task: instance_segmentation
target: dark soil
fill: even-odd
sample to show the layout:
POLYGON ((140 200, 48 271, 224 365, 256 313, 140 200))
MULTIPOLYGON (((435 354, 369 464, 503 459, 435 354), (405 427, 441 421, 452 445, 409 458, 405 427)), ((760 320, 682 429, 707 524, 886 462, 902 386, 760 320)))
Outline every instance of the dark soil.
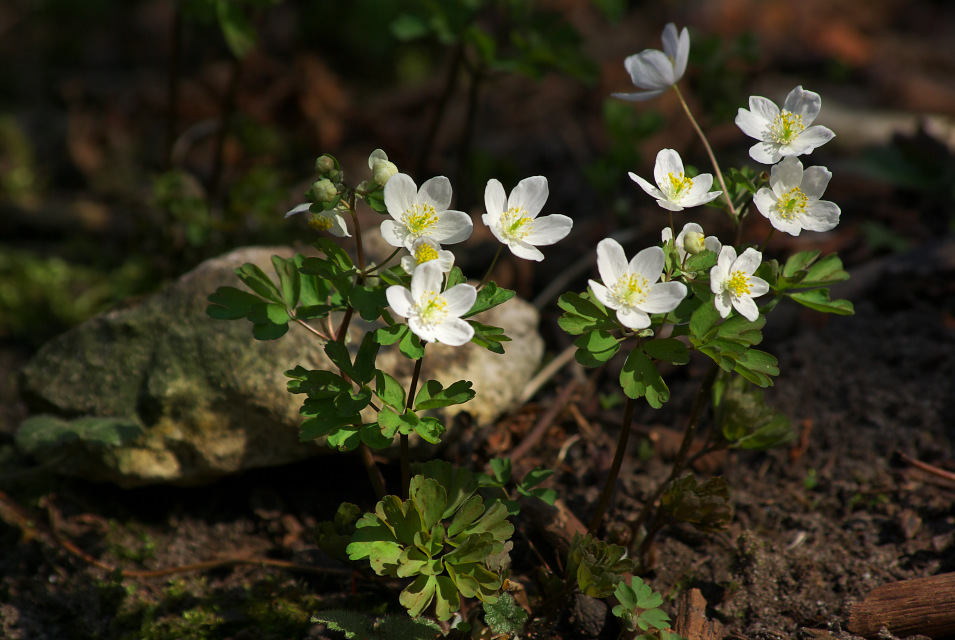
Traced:
MULTIPOLYGON (((575 236, 549 253, 542 269, 505 259, 495 272, 500 283, 531 299, 610 231, 631 227, 643 246, 656 241, 664 220, 623 182, 601 190, 580 176, 614 148, 599 114, 606 93, 627 88, 620 62, 626 54, 658 45, 659 28, 670 19, 726 41, 749 29, 763 42, 758 64, 733 57, 722 71, 758 73, 758 84, 713 89, 702 73, 689 79, 706 104, 743 104, 749 92, 780 95, 799 82, 855 113, 834 143, 812 155, 836 174, 826 196, 843 206, 842 225, 833 233, 773 239, 768 255, 815 247, 842 255, 854 278, 833 294, 855 302, 854 317, 825 316, 781 305, 768 321, 764 349, 778 356, 781 374, 766 398, 793 421, 796 441, 769 453, 736 452, 703 458, 693 469, 699 479, 727 476, 734 513, 728 529, 709 535, 679 524, 662 529, 645 579, 665 596, 668 612, 687 589, 699 588, 723 639, 849 637, 849 607, 884 583, 955 571, 955 483, 916 465, 920 462, 955 472, 955 241, 951 240, 953 155, 950 118, 955 112, 954 7, 938 2, 808 2, 797 12, 789 2, 722 1, 641 6, 613 28, 573 3, 550 2, 584 35, 584 49, 601 66, 598 84, 584 87, 557 76, 496 79, 480 105, 475 148, 484 157, 503 158, 516 179, 539 172, 551 178, 551 209, 575 215, 575 236), (892 128, 895 117, 929 114, 922 131, 892 128)), ((0 336, 0 639, 333 638, 311 615, 333 607, 398 612, 395 586, 337 563, 317 550, 312 531, 345 499, 371 510, 375 501, 359 462, 346 456, 251 472, 204 487, 123 489, 59 477, 16 456, 11 435, 26 412, 16 393, 16 373, 43 340, 69 323, 45 306, 42 323, 3 323, 0 336)), ((17 10, 0 47, 4 69, 20 49, 37 51, 0 84, 34 139, 46 192, 0 201, 5 250, 27 250, 118 270, 132 247, 147 260, 154 285, 233 243, 292 242, 292 233, 251 217, 200 249, 169 230, 157 234, 148 225, 164 221, 143 198, 147 174, 161 166, 165 59, 158 55, 169 18, 163 2, 138 2, 114 18, 135 31, 113 39, 109 25, 89 26, 95 44, 71 42, 58 21, 17 10), (140 76, 123 63, 133 57, 140 76)), ((283 134, 292 151, 265 161, 298 165, 280 175, 287 185, 303 178, 317 153, 334 150, 358 176, 370 149, 383 146, 401 167, 413 167, 441 78, 378 91, 330 50, 304 49, 286 65, 282 46, 251 58, 237 97, 238 107, 283 134)), ((613 374, 578 392, 521 464, 557 469, 550 483, 579 518, 587 523, 612 456, 621 417, 620 407, 601 408, 600 396, 613 393, 613 374)), ((681 428, 708 362, 697 361, 666 376, 674 397, 662 410, 639 409, 605 534, 622 542, 642 503, 667 472, 675 448, 667 428, 681 428)), ((565 370, 526 405, 485 429, 468 429, 441 455, 477 470, 491 457, 509 454, 570 381, 565 370)), ((227 83, 222 51, 206 51, 194 32, 187 51, 181 127, 216 118, 227 83)), ((532 622, 523 638, 617 637, 600 606, 580 605, 532 622)), ((429 173, 472 172, 473 184, 483 184, 480 167, 456 165, 467 95, 456 91, 427 166, 429 173)), ((542 563, 558 569, 532 518, 518 517, 512 578, 533 593, 542 563)), ((672 100, 655 105, 670 125, 634 142, 642 172, 660 146, 674 146, 706 162, 672 100)), ((713 123, 713 141, 732 159, 747 157, 730 117, 713 123)), ((262 159, 233 142, 224 157, 224 183, 262 159)), ((207 181, 214 172, 211 144, 199 143, 182 164, 207 181)), ((556 325, 557 310, 547 302, 540 327, 552 354, 570 344, 556 325)), ((284 6, 267 25, 267 41, 274 45, 302 15, 284 6)), ((484 243, 463 259, 479 264, 490 251, 484 243)), ((750 242, 762 242, 768 228, 754 223, 750 242)), ((479 209, 479 189, 457 194, 479 209)), ((566 288, 584 287, 584 276, 569 279, 566 288)))

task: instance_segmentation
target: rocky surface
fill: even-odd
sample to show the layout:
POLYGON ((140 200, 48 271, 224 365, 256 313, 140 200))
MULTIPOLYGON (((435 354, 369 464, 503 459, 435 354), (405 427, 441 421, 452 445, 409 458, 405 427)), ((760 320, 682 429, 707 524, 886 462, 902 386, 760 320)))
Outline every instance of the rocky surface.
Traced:
MULTIPOLYGON (((44 415, 67 419, 92 418, 122 419, 126 425, 140 425, 142 434, 119 443, 80 438, 73 443, 75 451, 58 463, 59 470, 70 475, 113 482, 126 487, 157 483, 195 484, 250 468, 282 464, 327 451, 325 447, 298 441, 302 397, 287 393, 284 372, 299 364, 314 369, 331 367, 312 333, 294 324, 283 338, 273 341, 256 341, 247 322, 215 320, 205 315, 208 295, 222 285, 241 287, 233 269, 249 261, 271 273, 270 255, 291 256, 292 250, 285 247, 243 248, 206 262, 151 298, 99 315, 45 345, 23 370, 21 390, 34 416, 44 415)), ((482 322, 504 327, 514 341, 506 343, 506 358, 469 344, 459 349, 438 345, 429 347, 422 376, 448 383, 461 379, 471 380, 478 397, 463 407, 481 425, 492 421, 511 405, 539 364, 543 350, 535 308, 516 298, 484 315, 482 322)), ((407 384, 413 366, 394 349, 382 349, 377 365, 407 384)), ((40 460, 63 456, 62 447, 29 447, 40 460)), ((63 428, 63 422, 44 418, 43 428, 63 428)))

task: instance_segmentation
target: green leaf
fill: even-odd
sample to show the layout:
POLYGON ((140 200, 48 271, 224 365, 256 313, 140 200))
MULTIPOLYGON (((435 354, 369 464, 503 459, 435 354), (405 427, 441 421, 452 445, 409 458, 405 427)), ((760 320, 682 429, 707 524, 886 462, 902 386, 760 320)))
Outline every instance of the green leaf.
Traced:
POLYGON ((472 383, 468 381, 457 381, 447 388, 443 388, 440 382, 433 380, 429 380, 422 387, 415 400, 414 407, 415 411, 425 411, 465 403, 475 397, 475 393, 472 389, 472 383))
POLYGON ((559 326, 566 332, 572 335, 579 335, 589 331, 602 330, 613 330, 619 328, 616 319, 609 316, 605 309, 579 294, 569 292, 562 295, 558 300, 558 306, 565 311, 558 320, 559 326))
POLYGON ((765 315, 759 315, 755 321, 750 321, 741 315, 735 315, 719 325, 718 335, 722 338, 734 341, 747 346, 760 343, 762 340, 761 328, 766 324, 766 319, 765 315))
POLYGON ((635 348, 628 356, 620 375, 620 383, 625 394, 629 397, 635 399, 645 396, 649 405, 654 408, 660 408, 669 398, 669 390, 659 373, 656 367, 641 349, 635 348))
POLYGON ((798 272, 806 270, 815 262, 821 253, 819 249, 800 252, 789 257, 782 271, 782 275, 787 278, 792 278, 797 277, 798 272))
POLYGON ((60 448, 78 441, 97 448, 112 448, 128 445, 145 433, 143 427, 135 421, 127 418, 101 417, 85 417, 69 420, 47 415, 38 415, 29 418, 21 424, 15 435, 15 441, 18 449, 29 455, 34 455, 42 450, 60 448))
POLYGON ((206 309, 207 315, 217 319, 225 319, 232 320, 247 317, 255 306, 262 303, 261 298, 248 292, 227 286, 221 286, 214 293, 209 295, 208 299, 211 304, 206 309))
POLYGON ((485 509, 482 498, 478 495, 472 495, 455 513, 452 521, 447 530, 447 535, 450 540, 454 538, 467 529, 472 526, 476 519, 484 513, 485 509))
POLYGON ((690 323, 690 330, 693 336, 700 340, 705 340, 710 331, 720 322, 720 315, 714 305, 710 304, 704 304, 696 309, 691 318, 690 323))
POLYGON ((731 519, 728 485, 725 478, 721 476, 708 479, 704 484, 699 485, 694 477, 688 474, 667 484, 661 499, 661 508, 676 520, 688 522, 701 531, 716 532, 726 527, 731 519))
POLYGON ((483 603, 485 622, 495 634, 510 636, 516 636, 522 631, 528 617, 528 613, 520 607, 509 593, 503 592, 496 603, 483 603))
POLYGON ((276 285, 265 273, 262 269, 252 263, 246 263, 235 270, 235 271, 240 280, 257 294, 263 298, 283 306, 285 305, 284 297, 276 285))
POLYGON ((440 460, 432 460, 420 465, 418 473, 426 477, 434 479, 447 490, 448 504, 442 518, 451 517, 454 513, 477 489, 477 483, 472 473, 465 468, 457 467, 446 461, 440 460))
POLYGON ((442 435, 447 431, 441 421, 434 417, 427 416, 420 418, 413 430, 423 439, 431 444, 438 444, 442 435))
POLYGON ((716 265, 718 257, 717 252, 706 250, 698 254, 689 256, 684 265, 683 270, 687 272, 691 272, 707 271, 716 265))
POLYGON ((578 362, 584 366, 593 367, 599 366, 608 361, 618 352, 622 341, 606 331, 599 330, 585 333, 576 339, 574 343, 578 350, 575 355, 578 362))
POLYGON ((301 287, 301 274, 299 273, 295 258, 284 259, 278 256, 273 255, 271 258, 272 265, 279 279, 279 286, 285 306, 290 309, 294 309, 299 303, 301 287))
POLYGON ((381 427, 388 432, 392 432, 397 431, 403 435, 409 435, 415 431, 419 422, 419 418, 411 411, 406 411, 399 409, 395 411, 385 406, 378 414, 378 421, 381 427))
POLYGON ((820 288, 807 291, 802 291, 794 293, 788 293, 787 295, 800 304, 820 312, 842 315, 850 315, 854 314, 854 308, 851 302, 843 299, 831 301, 829 298, 829 288, 820 288))
POLYGON ((396 324, 396 325, 380 328, 375 331, 375 338, 378 343, 383 346, 388 346, 397 343, 403 339, 406 333, 410 332, 410 328, 405 324, 396 324))
POLYGON ((425 354, 425 349, 418 336, 413 333, 410 329, 402 334, 399 344, 399 351, 406 357, 413 360, 420 359, 425 354))
POLYGON ((465 283, 466 279, 459 267, 454 266, 447 276, 446 289, 449 289, 459 284, 465 283))
POLYGON ((234 56, 238 59, 244 58, 256 45, 257 39, 255 29, 240 9, 239 3, 234 0, 216 0, 216 12, 218 21, 227 45, 234 56))
POLYGON ((504 354, 504 349, 501 343, 505 341, 510 341, 510 338, 506 336, 501 328, 483 324, 474 320, 466 320, 474 328, 475 332, 471 342, 492 352, 500 354, 504 354))
POLYGON ((390 25, 391 31, 395 38, 401 41, 409 41, 423 37, 428 34, 430 30, 426 21, 418 16, 406 13, 402 13, 395 18, 390 25))
POLYGON ((689 351, 684 343, 679 340, 672 338, 648 340, 643 343, 643 349, 649 357, 659 360, 681 365, 689 363, 689 351))
POLYGON ((502 304, 514 297, 515 291, 498 287, 495 282, 491 281, 479 290, 474 304, 468 312, 461 317, 467 318, 502 304))
POLYGON ((282 337, 288 332, 289 328, 288 324, 257 323, 253 325, 253 337, 258 340, 274 340, 282 337))
POLYGON ((405 403, 405 390, 395 378, 388 374, 382 371, 375 371, 376 383, 376 393, 383 403, 398 410, 403 410, 405 403))
POLYGON ((350 304, 358 311, 361 318, 367 321, 372 322, 378 319, 381 315, 381 311, 388 306, 388 304, 385 292, 385 287, 373 287, 362 285, 354 288, 350 293, 348 297, 350 304))
POLYGON ((399 602, 407 609, 409 614, 414 617, 420 616, 424 609, 428 607, 433 599, 437 585, 437 578, 433 576, 420 575, 399 594, 399 602))
POLYGON ((419 475, 415 475, 410 482, 409 495, 421 518, 423 529, 429 531, 442 519, 447 503, 447 492, 436 480, 419 475))
POLYGON ((389 615, 373 618, 354 611, 338 610, 330 610, 316 613, 310 620, 314 623, 325 623, 330 630, 343 632, 347 639, 357 638, 359 640, 434 640, 442 636, 439 624, 425 618, 413 619, 406 615, 389 615))

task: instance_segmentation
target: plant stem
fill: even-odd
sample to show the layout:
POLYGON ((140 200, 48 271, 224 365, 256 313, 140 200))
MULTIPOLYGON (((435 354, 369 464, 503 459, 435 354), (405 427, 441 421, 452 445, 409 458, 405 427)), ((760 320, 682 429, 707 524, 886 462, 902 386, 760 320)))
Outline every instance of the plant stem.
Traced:
POLYGON ((684 98, 677 85, 673 85, 675 92, 691 123, 701 140, 710 159, 723 192, 730 214, 736 219, 738 215, 729 193, 721 170, 707 138, 692 114, 684 98))
POLYGON ((495 266, 498 259, 502 252, 503 248, 503 244, 498 246, 497 251, 494 256, 490 264, 486 273, 480 282, 477 288, 479 290, 488 283, 492 274, 493 269, 495 266))
MULTIPOLYGON (((402 494, 405 500, 409 498, 410 486, 410 465, 409 436, 406 434, 400 434, 400 456, 401 472, 402 494)), ((411 409, 414 403, 414 399, 421 369, 423 357, 416 360, 411 382, 406 403, 406 410, 411 409)))
POLYGON ((382 475, 375 462, 372 454, 368 446, 364 443, 360 443, 358 449, 361 460, 366 469, 370 481, 379 500, 384 497, 387 493, 382 475))
POLYGON ((381 269, 386 265, 401 251, 401 247, 397 248, 387 257, 380 263, 372 266, 361 272, 359 275, 363 277, 366 277, 381 269))
POLYGON ((595 535, 597 530, 600 526, 610 501, 624 456, 631 428, 631 423, 635 404, 635 400, 628 397, 626 403, 618 441, 613 461, 595 512, 588 528, 588 534, 595 535))
POLYGON ((348 198, 347 205, 354 223, 354 233, 356 245, 356 250, 358 265, 358 282, 364 282, 365 260, 363 249, 362 234, 356 208, 356 194, 352 191, 348 198))
MULTIPOLYGON (((667 479, 659 485, 652 497, 647 500, 637 520, 631 527, 632 539, 638 539, 639 530, 647 520, 651 511, 662 495, 667 485, 679 476, 689 463, 689 451, 694 439, 699 421, 711 395, 713 385, 720 369, 714 361, 701 383, 688 418, 680 448, 674 460, 672 469, 667 479)), ((649 549, 656 534, 663 525, 663 513, 662 509, 657 508, 653 521, 641 542, 636 556, 643 559, 649 549)))

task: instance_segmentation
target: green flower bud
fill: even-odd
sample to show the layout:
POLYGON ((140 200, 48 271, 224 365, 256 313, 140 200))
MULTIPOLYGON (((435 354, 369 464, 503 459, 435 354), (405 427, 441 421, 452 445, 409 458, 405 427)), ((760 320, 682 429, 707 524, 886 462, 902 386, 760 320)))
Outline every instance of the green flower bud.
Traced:
POLYGON ((316 202, 332 202, 338 195, 339 191, 335 184, 326 178, 324 178, 312 184, 311 193, 316 202))
POLYGON ((389 161, 380 161, 375 164, 373 171, 374 182, 383 187, 392 176, 398 173, 398 169, 395 164, 389 161))
POLYGON ((701 253, 705 250, 705 241, 704 236, 702 233, 694 231, 690 231, 685 234, 683 241, 685 251, 689 254, 694 255, 701 253))
POLYGON ((336 164, 334 158, 326 154, 321 156, 316 160, 315 167, 316 172, 322 175, 328 174, 336 170, 336 164))

